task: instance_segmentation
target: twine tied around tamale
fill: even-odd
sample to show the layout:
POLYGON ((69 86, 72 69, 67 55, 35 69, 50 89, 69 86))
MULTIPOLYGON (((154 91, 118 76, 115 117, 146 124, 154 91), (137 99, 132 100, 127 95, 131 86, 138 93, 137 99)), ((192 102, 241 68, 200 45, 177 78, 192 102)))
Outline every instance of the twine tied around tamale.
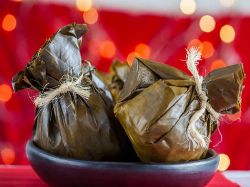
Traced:
POLYGON ((89 89, 89 84, 82 84, 82 79, 90 72, 94 70, 94 69, 89 62, 86 63, 88 63, 90 68, 89 68, 88 72, 84 73, 81 74, 78 78, 67 75, 63 76, 62 79, 63 80, 59 87, 55 88, 55 89, 44 92, 39 95, 39 96, 35 98, 34 103, 36 107, 40 107, 44 106, 48 104, 53 100, 57 99, 59 95, 66 94, 64 93, 70 92, 74 93, 82 97, 83 98, 87 98, 90 96, 89 89))
POLYGON ((200 147, 205 148, 208 146, 208 142, 207 137, 206 137, 199 133, 199 132, 196 128, 195 124, 198 119, 207 111, 208 111, 211 116, 212 120, 217 122, 220 116, 220 114, 216 112, 208 102, 208 98, 205 91, 202 88, 203 77, 199 75, 197 68, 198 63, 201 58, 201 54, 198 48, 196 48, 192 47, 192 48, 187 49, 186 62, 188 70, 192 73, 194 80, 196 84, 195 88, 201 103, 200 105, 200 109, 195 112, 192 116, 190 120, 189 124, 187 128, 187 137, 189 142, 193 145, 193 149, 199 148, 200 147))

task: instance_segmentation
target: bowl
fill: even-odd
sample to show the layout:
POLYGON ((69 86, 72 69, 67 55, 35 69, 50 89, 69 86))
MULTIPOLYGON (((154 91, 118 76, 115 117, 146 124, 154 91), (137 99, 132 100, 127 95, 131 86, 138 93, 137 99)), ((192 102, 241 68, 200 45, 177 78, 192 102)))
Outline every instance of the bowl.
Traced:
POLYGON ((219 158, 216 152, 210 149, 207 154, 206 158, 201 160, 173 164, 159 163, 143 163, 121 162, 109 162, 89 161, 66 158, 59 157, 46 152, 39 148, 31 141, 28 141, 26 148, 26 153, 31 165, 40 177, 51 186, 88 187, 98 187, 96 186, 105 187, 165 187, 186 186, 198 187, 205 186, 212 178, 218 166, 219 158))

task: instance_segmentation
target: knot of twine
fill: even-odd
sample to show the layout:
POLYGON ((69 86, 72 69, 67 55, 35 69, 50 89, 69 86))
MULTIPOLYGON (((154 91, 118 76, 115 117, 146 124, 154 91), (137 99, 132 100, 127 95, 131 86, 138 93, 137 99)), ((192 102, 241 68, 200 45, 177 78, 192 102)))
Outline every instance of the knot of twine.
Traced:
POLYGON ((201 61, 201 54, 199 50, 200 49, 195 48, 191 48, 187 49, 186 62, 188 70, 192 73, 194 80, 196 84, 196 91, 200 100, 200 109, 193 114, 190 120, 189 124, 187 128, 187 137, 189 142, 193 145, 193 149, 199 148, 200 147, 205 148, 208 146, 209 140, 207 137, 199 133, 199 132, 196 128, 195 124, 198 119, 207 111, 208 111, 211 116, 212 120, 217 122, 220 116, 220 114, 216 112, 208 102, 208 98, 205 91, 202 88, 203 77, 198 74, 197 66, 199 61, 200 59, 201 61))
POLYGON ((59 95, 66 94, 64 93, 70 92, 74 93, 82 97, 83 98, 89 98, 90 94, 89 90, 90 86, 89 84, 82 84, 82 80, 85 75, 86 77, 86 74, 94 70, 94 69, 89 62, 87 62, 89 65, 89 71, 80 75, 79 78, 72 77, 68 75, 64 76, 63 77, 64 81, 62 82, 58 88, 41 93, 38 97, 35 98, 34 103, 36 107, 40 107, 44 106, 48 104, 53 100, 57 99, 59 95))

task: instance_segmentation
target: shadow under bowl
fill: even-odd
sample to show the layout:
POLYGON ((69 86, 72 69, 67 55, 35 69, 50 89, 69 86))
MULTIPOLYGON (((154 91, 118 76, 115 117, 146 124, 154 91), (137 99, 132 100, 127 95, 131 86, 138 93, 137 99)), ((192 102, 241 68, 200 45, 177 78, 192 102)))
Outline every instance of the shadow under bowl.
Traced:
POLYGON ((59 157, 46 152, 34 145, 32 141, 28 141, 26 148, 26 153, 32 167, 43 180, 52 186, 87 187, 156 187, 167 187, 184 186, 201 187, 206 185, 211 179, 215 173, 219 162, 219 158, 216 152, 210 149, 207 154, 206 158, 201 160, 171 164, 161 163, 144 163, 122 162, 114 162, 86 161, 59 157))

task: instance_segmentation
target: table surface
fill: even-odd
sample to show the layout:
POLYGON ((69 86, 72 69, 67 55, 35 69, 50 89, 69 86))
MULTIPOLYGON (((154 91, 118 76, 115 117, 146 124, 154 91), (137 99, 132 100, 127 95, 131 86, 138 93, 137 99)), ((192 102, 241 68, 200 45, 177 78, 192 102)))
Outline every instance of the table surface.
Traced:
MULTIPOLYGON (((0 187, 12 187, 16 186, 23 187, 48 187, 48 185, 40 179, 31 167, 32 166, 12 166, 0 165, 0 187)), ((217 172, 213 179, 210 182, 207 186, 208 187, 235 187, 239 186, 246 187, 250 187, 250 171, 229 171, 222 173, 217 172), (227 179, 229 179, 234 182, 231 182, 227 179), (237 183, 238 185, 234 184, 237 183)))
POLYGON ((234 182, 238 184, 242 187, 250 187, 250 171, 227 171, 223 173, 226 178, 227 178, 234 182))

